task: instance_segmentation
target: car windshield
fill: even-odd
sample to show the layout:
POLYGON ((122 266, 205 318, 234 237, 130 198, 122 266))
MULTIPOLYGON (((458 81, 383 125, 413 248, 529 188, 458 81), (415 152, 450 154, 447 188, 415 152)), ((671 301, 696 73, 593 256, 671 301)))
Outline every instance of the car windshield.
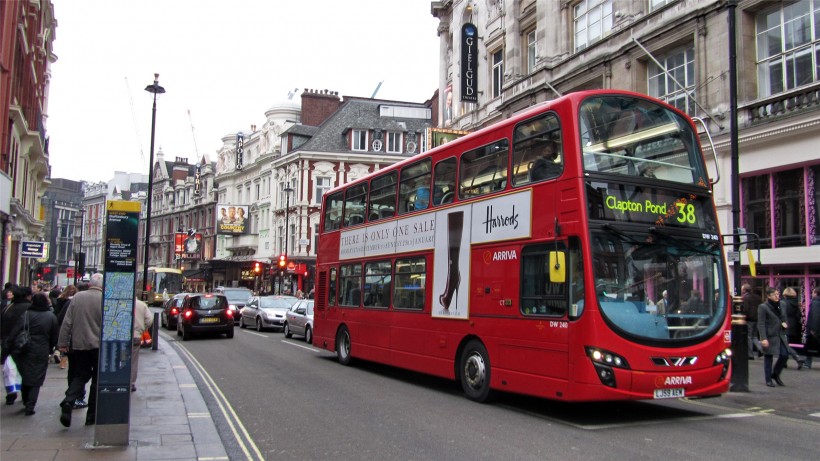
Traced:
POLYGON ((248 300, 252 295, 251 291, 246 289, 224 289, 223 293, 228 300, 232 302, 236 302, 240 301, 243 302, 248 300))
POLYGON ((296 298, 291 299, 287 298, 274 298, 264 297, 260 299, 260 308, 281 308, 286 309, 293 305, 297 300, 296 298))
POLYGON ((604 225, 601 231, 592 233, 592 247, 595 288, 601 313, 614 330, 634 338, 675 342, 713 334, 722 324, 726 314, 725 290, 726 284, 721 267, 721 250, 716 236, 705 234, 701 238, 689 237, 664 231, 633 233, 624 231, 611 225, 604 225))

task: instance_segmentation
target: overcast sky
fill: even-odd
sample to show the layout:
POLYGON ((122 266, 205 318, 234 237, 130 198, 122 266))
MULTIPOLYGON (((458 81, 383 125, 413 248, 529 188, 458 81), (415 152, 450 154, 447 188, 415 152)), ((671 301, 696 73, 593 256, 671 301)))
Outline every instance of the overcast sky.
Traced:
POLYGON ((52 178, 97 181, 108 181, 115 171, 147 174, 150 151, 152 95, 144 90, 157 72, 166 93, 158 98, 155 153, 161 148, 167 160, 186 156, 191 162, 207 153, 213 161, 223 136, 264 123, 264 112, 297 88, 327 89, 343 95, 370 97, 381 80, 378 99, 425 102, 437 88, 438 54, 437 19, 430 14, 430 0, 53 0, 58 25, 53 47, 58 60, 52 65, 47 124, 52 178))

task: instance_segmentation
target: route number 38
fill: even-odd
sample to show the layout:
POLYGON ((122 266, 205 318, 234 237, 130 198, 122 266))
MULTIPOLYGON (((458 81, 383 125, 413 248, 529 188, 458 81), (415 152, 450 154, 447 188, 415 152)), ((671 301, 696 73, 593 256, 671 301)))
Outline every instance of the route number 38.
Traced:
POLYGON ((683 224, 687 223, 692 224, 696 223, 695 208, 693 204, 676 203, 678 214, 677 221, 683 224))

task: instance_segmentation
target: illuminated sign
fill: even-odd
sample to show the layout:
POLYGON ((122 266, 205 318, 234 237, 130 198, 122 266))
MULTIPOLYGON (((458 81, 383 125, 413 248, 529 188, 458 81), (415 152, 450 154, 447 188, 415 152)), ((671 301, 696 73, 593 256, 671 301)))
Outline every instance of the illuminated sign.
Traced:
POLYGON ((478 66, 478 49, 477 42, 478 36, 476 26, 471 23, 467 23, 462 26, 461 35, 461 91, 460 100, 466 102, 477 102, 478 86, 477 78, 478 66))
POLYGON ((695 228, 704 230, 717 231, 716 221, 708 196, 700 196, 688 193, 678 193, 643 187, 608 184, 595 182, 587 184, 587 190, 590 219, 626 222, 643 223, 660 227, 666 226, 695 228))

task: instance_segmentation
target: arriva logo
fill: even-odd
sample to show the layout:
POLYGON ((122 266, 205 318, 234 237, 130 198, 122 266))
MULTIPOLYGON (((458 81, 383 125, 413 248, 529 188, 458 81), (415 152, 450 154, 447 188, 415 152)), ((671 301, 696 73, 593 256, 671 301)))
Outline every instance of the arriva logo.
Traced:
POLYGON ((693 383, 692 376, 670 376, 665 379, 663 384, 666 386, 671 386, 690 385, 693 383))
POLYGON ((486 264, 491 264, 492 262, 517 260, 518 258, 516 250, 503 250, 499 251, 485 251, 483 255, 483 259, 486 264))

